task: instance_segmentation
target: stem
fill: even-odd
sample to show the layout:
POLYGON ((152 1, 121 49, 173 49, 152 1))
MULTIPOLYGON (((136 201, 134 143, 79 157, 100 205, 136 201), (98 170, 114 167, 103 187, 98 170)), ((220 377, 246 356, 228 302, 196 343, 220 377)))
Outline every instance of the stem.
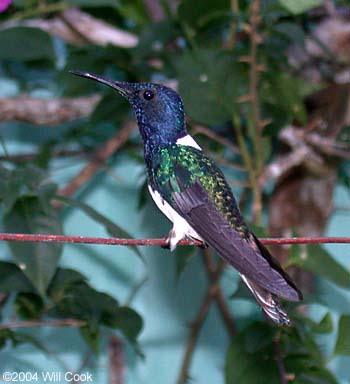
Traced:
MULTIPOLYGON (((129 121, 113 136, 102 146, 99 148, 97 150, 93 156, 91 161, 73 178, 69 184, 58 192, 59 195, 64 196, 71 196, 85 184, 89 180, 96 174, 103 165, 107 159, 115 153, 119 148, 123 146, 128 139, 135 128, 135 124, 129 121)), ((57 202, 55 207, 59 208, 62 206, 62 202, 57 202)))
POLYGON ((288 384, 287 374, 282 354, 280 342, 280 333, 273 342, 274 350, 274 356, 277 363, 279 373, 280 383, 281 384, 288 384))
POLYGON ((42 321, 38 320, 28 321, 13 322, 2 324, 0 324, 0 330, 3 329, 7 329, 22 328, 42 326, 59 327, 67 326, 78 327, 82 327, 86 325, 86 322, 84 321, 73 319, 61 319, 63 320, 51 321, 42 321))
POLYGON ((233 16, 234 15, 238 14, 239 10, 239 7, 238 0, 231 0, 230 5, 232 16, 231 14, 232 19, 230 25, 230 29, 228 43, 228 47, 229 49, 233 49, 235 45, 236 39, 236 23, 233 16))
POLYGON ((184 384, 187 382, 189 369, 193 354, 201 328, 205 320, 215 293, 217 286, 211 286, 208 291, 204 299, 197 315, 195 319, 191 325, 191 330, 186 349, 184 357, 177 384, 184 384))
MULTIPOLYGON (((167 244, 165 238, 136 239, 122 238, 104 238, 96 237, 74 236, 53 235, 35 234, 26 234, 0 233, 0 241, 34 242, 68 243, 89 244, 111 245, 132 246, 166 246, 167 244)), ((301 237, 299 238, 259 238, 260 242, 265 245, 280 245, 303 244, 322 244, 341 243, 346 244, 350 243, 350 237, 301 237)), ((183 240, 178 243, 178 245, 194 245, 201 246, 203 242, 191 240, 183 240)))
POLYGON ((238 117, 233 116, 233 124, 235 128, 238 143, 243 160, 244 165, 248 173, 249 181, 252 188, 253 198, 254 202, 253 207, 253 222, 259 225, 261 218, 261 210, 262 206, 261 197, 261 190, 257 173, 257 171, 253 165, 251 157, 244 139, 243 131, 238 117))
POLYGON ((251 29, 250 34, 251 45, 249 57, 250 68, 249 75, 249 101, 250 109, 248 121, 248 126, 253 140, 255 164, 254 181, 252 179, 254 201, 253 206, 253 219, 254 223, 259 225, 261 222, 262 206, 261 191, 259 181, 259 177, 261 173, 263 164, 261 153, 262 153, 262 132, 260 118, 260 107, 258 91, 259 73, 257 59, 257 48, 260 41, 260 37, 257 31, 260 20, 259 9, 260 11, 260 0, 254 0, 250 9, 250 25, 251 29))
MULTIPOLYGON (((223 321, 230 336, 233 337, 236 335, 236 328, 234 322, 222 291, 219 284, 215 293, 215 299, 223 321)), ((206 270, 211 283, 214 284, 220 279, 223 270, 226 264, 222 259, 215 265, 211 256, 207 249, 203 251, 203 259, 206 270)))
POLYGON ((19 20, 28 18, 33 17, 41 16, 43 14, 53 13, 63 11, 69 8, 69 4, 64 2, 60 2, 62 3, 44 4, 43 4, 38 7, 33 8, 35 9, 30 9, 25 11, 19 12, 18 11, 12 19, 13 20, 19 20))

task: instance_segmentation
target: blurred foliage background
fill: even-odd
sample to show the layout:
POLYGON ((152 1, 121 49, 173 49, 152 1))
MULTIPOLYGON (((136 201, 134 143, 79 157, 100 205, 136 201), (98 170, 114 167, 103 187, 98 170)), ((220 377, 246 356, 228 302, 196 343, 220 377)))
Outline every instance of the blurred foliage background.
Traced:
MULTIPOLYGON (((0 180, 1 232, 130 237, 162 237, 170 228, 147 194, 140 138, 128 103, 108 88, 70 75, 68 69, 90 71, 120 80, 160 82, 178 90, 184 101, 189 130, 223 169, 239 200, 243 214, 259 236, 314 236, 326 234, 349 235, 350 84, 350 6, 348 1, 296 0, 219 0, 215 1, 143 0, 18 0, 0 2, 0 117, 1 129, 0 180)), ((284 330, 268 324, 234 272, 212 254, 192 247, 179 247, 174 254, 155 248, 14 243, 1 244, 0 279, 0 370, 93 372, 94 383, 137 383, 210 382, 221 383, 349 383, 350 371, 350 249, 344 246, 296 246, 271 248, 304 292, 305 299, 300 305, 286 304, 295 326, 284 330)))

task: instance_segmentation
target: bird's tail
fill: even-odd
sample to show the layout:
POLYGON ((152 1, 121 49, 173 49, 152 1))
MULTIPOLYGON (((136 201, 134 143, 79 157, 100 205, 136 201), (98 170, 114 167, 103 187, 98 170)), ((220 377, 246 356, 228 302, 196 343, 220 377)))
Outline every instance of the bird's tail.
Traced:
POLYGON ((262 308, 262 309, 269 318, 275 322, 280 325, 285 325, 290 326, 291 322, 287 314, 283 309, 280 304, 278 297, 250 280, 243 275, 241 275, 243 280, 254 295, 256 299, 262 308))

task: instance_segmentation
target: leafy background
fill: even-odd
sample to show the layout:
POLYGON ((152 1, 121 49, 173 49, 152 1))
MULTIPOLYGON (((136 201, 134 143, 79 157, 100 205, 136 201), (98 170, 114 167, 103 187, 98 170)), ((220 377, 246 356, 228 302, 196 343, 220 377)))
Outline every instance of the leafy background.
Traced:
MULTIPOLYGON (((289 1, 155 1, 74 0, 62 2, 16 0, 0 16, 0 99, 1 143, 0 188, 2 232, 128 237, 161 237, 170 227, 146 193, 142 148, 128 104, 110 89, 69 75, 68 69, 90 70, 119 80, 160 82, 177 88, 184 100, 190 130, 203 147, 221 165, 239 200, 243 213, 259 236, 349 235, 349 70, 350 46, 346 37, 350 34, 348 2, 315 0, 289 1)), ((0 278, 1 323, 0 328, 0 370, 93 372, 94 382, 127 383, 209 382, 242 383, 348 383, 350 346, 349 247, 341 245, 275 248, 273 253, 288 267, 306 295, 302 306, 287 305, 296 326, 282 330, 268 324, 234 272, 212 255, 191 247, 181 247, 173 254, 155 247, 117 247, 88 245, 16 242, 1 245, 0 278), (207 294, 220 280, 220 286, 213 297, 207 294)))

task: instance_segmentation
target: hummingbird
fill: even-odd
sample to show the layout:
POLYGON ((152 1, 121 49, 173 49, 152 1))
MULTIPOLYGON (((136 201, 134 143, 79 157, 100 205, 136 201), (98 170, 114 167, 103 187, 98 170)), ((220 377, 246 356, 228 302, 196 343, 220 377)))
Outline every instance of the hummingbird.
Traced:
POLYGON ((250 230, 242 217, 237 203, 223 173, 211 158, 206 155, 200 146, 187 131, 183 103, 177 92, 160 84, 143 82, 137 83, 115 81, 99 75, 80 71, 70 71, 73 75, 81 76, 110 86, 129 101, 136 117, 144 148, 144 159, 147 170, 148 190, 155 203, 162 212, 174 225, 165 239, 167 246, 172 252, 181 239, 190 239, 199 241, 205 246, 209 246, 230 265, 235 268, 260 305, 265 314, 278 325, 290 325, 291 321, 280 303, 280 298, 291 301, 302 301, 302 295, 291 279, 266 248, 250 230))

